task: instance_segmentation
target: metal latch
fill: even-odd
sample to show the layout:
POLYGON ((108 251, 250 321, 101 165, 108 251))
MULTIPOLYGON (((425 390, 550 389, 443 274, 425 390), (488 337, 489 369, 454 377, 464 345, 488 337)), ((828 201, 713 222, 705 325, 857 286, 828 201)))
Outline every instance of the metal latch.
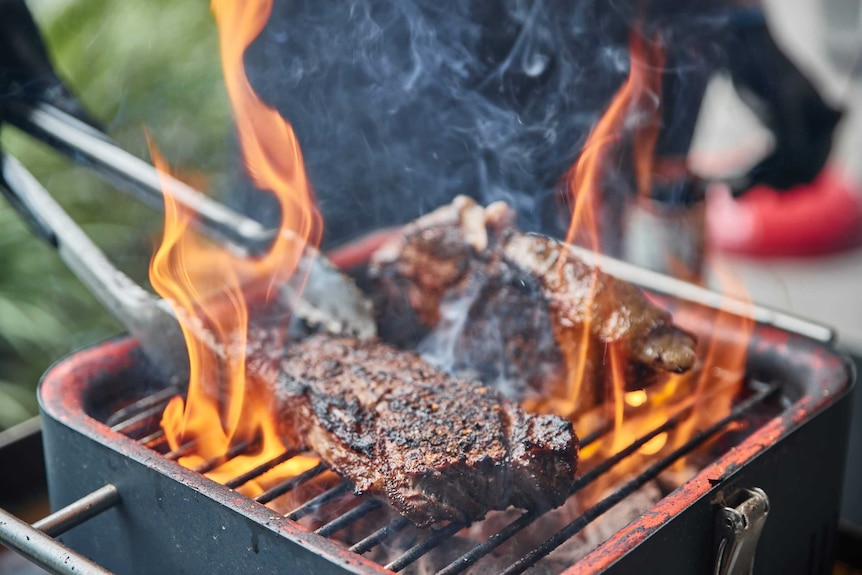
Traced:
POLYGON ((740 490, 734 497, 733 507, 725 506, 720 507, 717 514, 716 536, 718 547, 714 575, 752 575, 756 548, 769 511, 769 501, 765 492, 758 488, 740 490))

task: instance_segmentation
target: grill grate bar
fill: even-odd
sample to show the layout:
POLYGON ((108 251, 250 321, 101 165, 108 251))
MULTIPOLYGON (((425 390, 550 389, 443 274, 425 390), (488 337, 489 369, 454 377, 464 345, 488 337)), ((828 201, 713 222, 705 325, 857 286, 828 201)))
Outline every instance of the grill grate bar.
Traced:
POLYGON ((341 481, 340 483, 324 492, 309 500, 293 511, 285 516, 292 521, 296 521, 320 508, 336 498, 353 489, 352 483, 345 481, 341 481))
POLYGON ((184 456, 189 454, 197 446, 198 440, 194 439, 184 444, 179 446, 177 449, 170 451, 164 455, 165 458, 171 460, 176 460, 184 456))
POLYGON ((609 471, 620 462, 633 454, 642 447, 660 434, 670 431, 685 419, 693 408, 688 408, 683 412, 668 420, 663 424, 644 435, 640 437, 612 456, 604 460, 598 465, 580 477, 577 478, 573 484, 571 492, 573 494, 579 491, 609 471))
POLYGON ((385 568, 396 572, 400 571, 418 559, 423 555, 435 548, 463 528, 465 526, 460 523, 451 523, 437 530, 433 530, 431 535, 411 548, 395 560, 386 565, 385 568))
POLYGON ((410 524, 409 520, 405 517, 399 517, 398 519, 379 529, 370 535, 355 544, 349 548, 350 551, 358 554, 362 554, 372 549, 382 542, 398 533, 410 524))
POLYGON ((179 393, 178 389, 174 387, 170 387, 144 397, 114 412, 106 419, 105 424, 115 431, 121 431, 130 426, 130 420, 141 412, 149 409, 156 405, 160 405, 164 406, 171 398, 179 393))
POLYGON ((337 532, 371 512, 381 507, 382 503, 377 499, 368 499, 346 513, 324 525, 315 531, 316 534, 327 537, 337 532))
POLYGON ((154 446, 166 442, 165 434, 163 429, 160 428, 137 441, 141 444, 153 448, 154 446))
POLYGON ((282 495, 294 489, 298 486, 322 473, 328 469, 325 464, 321 463, 316 466, 306 471, 275 486, 254 498, 258 503, 265 504, 282 495))
POLYGON ((234 489, 261 475, 279 465, 295 457, 299 453, 295 451, 287 451, 232 479, 224 484, 229 488, 234 489))
POLYGON ((131 430, 137 427, 162 413, 165 407, 165 404, 156 404, 136 413, 136 414, 122 421, 111 428, 114 431, 121 432, 131 437, 130 429, 131 430))
POLYGON ((566 541, 581 531, 591 522, 606 512, 648 482, 656 478, 659 474, 678 460, 710 439, 731 422, 740 418, 748 411, 779 390, 779 386, 774 384, 759 391, 736 406, 729 415, 707 428, 698 432, 685 444, 651 465, 642 473, 625 484, 619 489, 589 509, 537 547, 504 570, 501 575, 519 575, 534 565, 566 541))
POLYGON ((259 440, 250 440, 241 442, 230 447, 227 453, 221 455, 206 461, 194 468, 193 471, 201 474, 205 474, 220 466, 243 453, 255 444, 259 440))
POLYGON ((579 444, 581 448, 585 447, 593 443, 610 431, 613 427, 613 422, 606 422, 595 430, 584 437, 580 439, 579 444))
POLYGON ((536 512, 527 511, 505 527, 436 573, 436 575, 456 575, 461 573, 470 567, 509 539, 517 533, 531 524, 540 515, 536 512))

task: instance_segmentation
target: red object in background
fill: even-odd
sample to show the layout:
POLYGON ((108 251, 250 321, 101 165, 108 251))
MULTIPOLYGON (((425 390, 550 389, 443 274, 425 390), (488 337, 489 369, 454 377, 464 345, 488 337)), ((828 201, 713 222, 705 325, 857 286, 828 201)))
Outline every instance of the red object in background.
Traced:
POLYGON ((706 215, 710 246, 721 251, 763 257, 822 255, 862 245, 862 188, 834 166, 828 166, 812 183, 798 186, 782 192, 763 186, 757 186, 738 199, 733 199, 727 189, 712 189, 708 195, 706 215))

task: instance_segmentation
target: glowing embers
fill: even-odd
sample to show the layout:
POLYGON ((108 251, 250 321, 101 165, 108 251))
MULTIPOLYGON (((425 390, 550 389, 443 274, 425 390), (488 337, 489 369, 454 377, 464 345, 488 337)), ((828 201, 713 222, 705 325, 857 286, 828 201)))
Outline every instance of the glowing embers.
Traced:
MULTIPOLYGON (((192 442, 194 449, 178 461, 191 469, 223 456, 240 445, 254 445, 254 449, 205 472, 214 479, 223 483, 289 450, 276 430, 272 387, 251 376, 247 359, 251 295, 265 302, 274 296, 296 271, 307 242, 316 245, 321 234, 321 223, 305 173, 300 148, 289 123, 260 101, 249 84, 243 64, 244 51, 261 31, 271 11, 271 1, 214 0, 212 7, 218 25, 223 69, 245 166, 256 187, 274 193, 282 210, 279 233, 267 252, 254 259, 241 258, 201 238, 190 227, 193 216, 165 195, 166 211, 164 238, 151 263, 150 279, 157 292, 171 302, 182 325, 190 357, 190 379, 186 399, 176 396, 166 408, 161 423, 172 450, 192 442)), ((301 460, 279 466, 241 489, 252 496, 264 489, 266 484, 303 472, 317 462, 301 460)), ((165 172, 167 166, 152 145, 154 162, 165 172)), ((285 334, 289 314, 284 314, 285 334)))

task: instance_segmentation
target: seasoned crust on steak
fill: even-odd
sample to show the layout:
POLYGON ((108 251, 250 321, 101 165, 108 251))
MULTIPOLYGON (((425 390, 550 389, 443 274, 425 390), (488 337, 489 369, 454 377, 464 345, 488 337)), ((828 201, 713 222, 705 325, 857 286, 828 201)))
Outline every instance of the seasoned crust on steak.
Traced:
POLYGON ((456 379, 431 367, 414 354, 374 342, 317 336, 290 347, 280 365, 277 388, 282 436, 314 450, 328 465, 354 483, 356 492, 385 496, 393 507, 421 527, 445 520, 468 522, 480 519, 490 510, 514 506, 533 510, 559 506, 569 494, 577 463, 577 440, 570 422, 559 417, 529 415, 494 389, 473 382, 456 379))
MULTIPOLYGON (((518 400, 552 395, 565 387, 570 375, 584 369, 585 381, 599 383, 608 345, 624 351, 631 364, 631 389, 642 388, 644 379, 657 372, 683 372, 692 368, 696 361, 694 337, 675 326, 669 313, 650 302, 636 286, 604 273, 576 257, 566 245, 551 238, 522 232, 515 227, 515 213, 502 202, 483 207, 468 198, 461 197, 411 223, 373 255, 369 269, 380 338, 407 347, 418 344, 423 353, 443 340, 450 350, 440 362, 433 353, 428 354, 437 365, 456 373, 476 371, 481 379, 518 400), (447 305, 466 308, 465 319, 453 330, 445 324, 447 305)), ((586 391, 580 399, 580 408, 589 408, 602 393, 586 391)))

